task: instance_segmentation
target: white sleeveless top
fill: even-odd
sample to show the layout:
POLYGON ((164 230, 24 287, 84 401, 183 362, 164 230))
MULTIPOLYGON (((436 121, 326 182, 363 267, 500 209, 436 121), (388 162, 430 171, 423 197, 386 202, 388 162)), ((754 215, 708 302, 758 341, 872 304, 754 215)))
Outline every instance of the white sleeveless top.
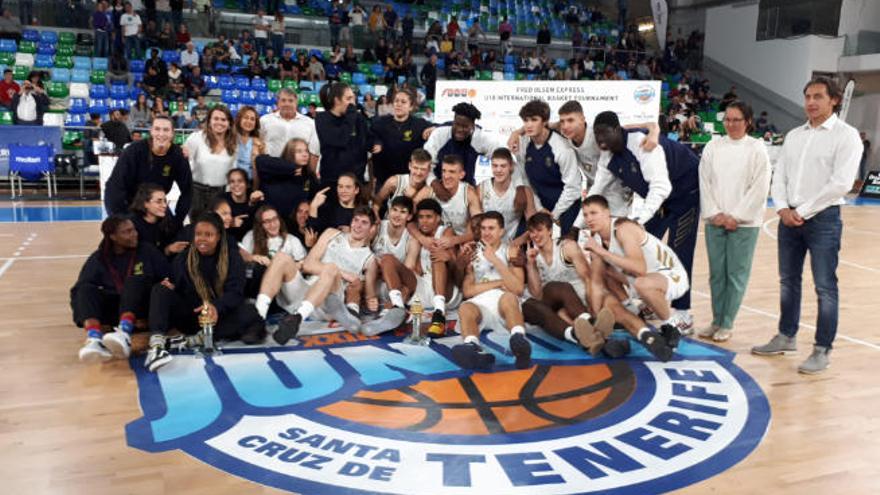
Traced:
POLYGON ((402 263, 404 262, 406 257, 407 247, 410 237, 408 230, 404 227, 403 231, 400 238, 396 244, 393 243, 388 232, 390 225, 390 220, 384 220, 380 222, 379 232, 373 243, 373 250, 376 256, 382 256, 386 254, 391 254, 402 263))
MULTIPOLYGON (((477 255, 472 263, 475 283, 479 283, 497 281, 503 278, 495 266, 485 258, 483 251, 484 248, 478 247, 477 255)), ((505 241, 499 247, 496 253, 498 257, 504 264, 509 266, 508 254, 509 246, 505 241)))
POLYGON ((372 257, 373 253, 369 246, 359 247, 352 247, 350 243, 350 233, 340 232, 331 239, 321 260, 324 263, 334 264, 343 270, 357 274, 362 277, 368 262, 372 257))
POLYGON ((499 196, 493 185, 494 179, 490 178, 483 181, 479 184, 479 194, 482 206, 484 212, 491 211, 496 211, 502 214, 505 224, 505 232, 504 239, 509 241, 515 238, 517 230, 519 226, 521 214, 515 211, 515 202, 517 186, 511 183, 505 193, 499 196))
MULTIPOLYGON (((643 230, 644 238, 640 244, 640 248, 646 264, 646 273, 657 273, 665 271, 676 271, 685 272, 682 264, 670 247, 648 232, 643 230)), ((607 249, 611 252, 625 257, 625 253, 616 236, 617 219, 613 217, 611 228, 610 244, 607 249)), ((596 240, 602 242, 600 238, 596 240)))
MULTIPOLYGON (((432 264, 430 251, 424 247, 421 247, 420 251, 419 260, 423 276, 431 278, 432 276, 432 264)), ((447 226, 439 225, 433 237, 435 239, 440 239, 447 226)))
POLYGON ((563 282, 571 284, 576 290, 585 284, 577 272, 573 264, 566 261, 560 244, 553 243, 553 252, 549 263, 545 260, 543 255, 539 253, 536 259, 536 264, 541 277, 542 285, 546 285, 549 282, 563 282))
MULTIPOLYGON (((458 189, 448 202, 438 201, 441 205, 443 209, 443 213, 442 217, 444 224, 452 228, 457 235, 463 235, 467 230, 467 225, 469 218, 469 214, 467 198, 467 191, 468 183, 462 181, 459 185, 458 189)), ((436 198, 432 191, 432 197, 436 198)))

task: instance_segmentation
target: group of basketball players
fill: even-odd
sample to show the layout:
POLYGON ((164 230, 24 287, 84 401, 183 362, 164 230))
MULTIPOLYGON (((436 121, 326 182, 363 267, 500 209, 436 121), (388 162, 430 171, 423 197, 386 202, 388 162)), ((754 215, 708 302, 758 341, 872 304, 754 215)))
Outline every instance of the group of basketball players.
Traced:
MULTIPOLYGON (((602 112, 589 130, 581 104, 571 100, 559 109, 559 122, 550 123, 550 106, 538 99, 521 107, 522 128, 490 153, 491 177, 475 182, 479 151, 447 152, 488 139, 474 130, 451 146, 428 145, 411 153, 408 174, 393 175, 377 187, 371 204, 355 207, 349 225, 325 229, 303 257, 276 246, 270 259, 244 256, 265 266, 254 297, 246 300, 242 286, 246 269, 235 242, 225 232, 231 222, 210 212, 191 218, 193 244, 166 266, 159 256, 133 248, 126 220, 112 216, 103 227, 105 242, 87 264, 117 289, 119 298, 112 303, 121 324, 105 335, 88 325, 85 314, 106 314, 100 294, 74 294, 74 316, 90 335, 79 356, 88 362, 128 356, 135 314, 147 315, 152 335, 145 365, 152 372, 171 361, 171 342, 192 344, 194 339, 166 339, 170 328, 196 336, 200 324, 212 323, 218 336, 253 343, 264 341, 269 313, 276 307, 285 313, 270 337, 281 346, 296 336, 306 318, 332 320, 349 332, 376 335, 398 329, 407 322, 413 301, 433 311, 426 333, 436 338, 447 334, 447 311, 456 310, 461 342, 451 348, 452 360, 465 369, 491 369, 496 358, 479 344, 481 330, 508 331, 516 368, 529 368, 532 356, 526 325, 535 326, 596 356, 621 357, 630 351, 628 339, 611 337, 615 324, 622 326, 658 360, 670 360, 682 334, 690 333, 689 282, 699 208, 696 177, 698 158, 683 146, 661 138, 655 124, 632 130, 622 127, 615 112, 602 112), (147 273, 155 283, 151 286, 128 280, 147 273), (660 241, 668 229, 670 245, 660 241), (645 321, 660 320, 656 328, 645 321)), ((253 240, 259 224, 273 219, 256 215, 253 240)), ((452 123, 447 140, 452 143, 458 128, 452 123)))

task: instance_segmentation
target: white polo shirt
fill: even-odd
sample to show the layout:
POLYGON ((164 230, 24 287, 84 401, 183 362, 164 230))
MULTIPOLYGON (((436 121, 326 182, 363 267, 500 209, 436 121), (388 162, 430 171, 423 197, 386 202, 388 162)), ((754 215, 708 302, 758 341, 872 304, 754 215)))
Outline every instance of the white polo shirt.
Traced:
POLYGON ((135 13, 131 14, 123 14, 120 19, 120 24, 123 29, 123 33, 124 37, 135 36, 138 34, 142 22, 139 16, 135 13))
POLYGON ((320 156, 320 146, 314 121, 309 117, 297 113, 295 119, 283 119, 277 111, 270 114, 264 115, 260 120, 261 136, 266 144, 267 154, 274 157, 280 157, 288 141, 295 138, 300 138, 307 142, 310 153, 316 156, 320 156))

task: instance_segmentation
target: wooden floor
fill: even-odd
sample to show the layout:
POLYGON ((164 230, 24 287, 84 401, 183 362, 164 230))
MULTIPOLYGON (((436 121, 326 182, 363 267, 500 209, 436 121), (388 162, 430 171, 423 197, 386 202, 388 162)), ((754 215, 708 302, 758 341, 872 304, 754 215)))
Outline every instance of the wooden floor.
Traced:
MULTIPOLYGON (((94 367, 81 364, 76 355, 84 334, 72 325, 67 294, 84 259, 100 241, 96 222, 0 224, 0 370, 0 494, 148 494, 173 493, 203 494, 280 493, 226 474, 178 452, 148 454, 125 446, 124 425, 140 416, 135 378, 124 361, 94 367)), ((840 324, 830 370, 814 378, 796 374, 796 367, 810 352, 817 306, 809 273, 805 273, 803 320, 797 357, 759 358, 748 353, 750 346, 765 341, 776 332, 779 290, 776 264, 775 217, 768 209, 768 221, 759 241, 750 285, 732 340, 723 346, 738 353, 736 363, 754 377, 768 396, 772 409, 772 421, 766 438, 750 456, 730 470, 680 491, 687 494, 719 493, 820 494, 831 493, 880 494, 880 333, 876 321, 880 308, 880 257, 876 256, 880 238, 880 206, 844 207, 844 235, 840 269, 840 324)), ((710 320, 705 247, 701 235, 695 263, 693 311, 699 326, 710 320)))

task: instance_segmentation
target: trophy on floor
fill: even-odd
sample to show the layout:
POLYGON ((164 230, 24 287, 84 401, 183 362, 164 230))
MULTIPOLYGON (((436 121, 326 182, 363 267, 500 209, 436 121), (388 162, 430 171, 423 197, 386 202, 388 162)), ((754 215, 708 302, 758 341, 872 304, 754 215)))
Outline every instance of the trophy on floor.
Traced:
POLYGON ((196 348, 195 353, 196 357, 203 357, 221 355, 220 349, 214 345, 213 338, 213 330, 214 324, 211 320, 208 308, 209 302, 203 301, 202 309, 198 318, 198 322, 201 329, 200 334, 201 346, 196 348))
POLYGON ((415 345, 426 346, 430 344, 430 339, 427 335, 422 335, 421 326, 424 308, 423 305, 418 296, 414 296, 410 304, 410 310, 412 326, 412 330, 409 336, 404 339, 404 343, 415 345))

